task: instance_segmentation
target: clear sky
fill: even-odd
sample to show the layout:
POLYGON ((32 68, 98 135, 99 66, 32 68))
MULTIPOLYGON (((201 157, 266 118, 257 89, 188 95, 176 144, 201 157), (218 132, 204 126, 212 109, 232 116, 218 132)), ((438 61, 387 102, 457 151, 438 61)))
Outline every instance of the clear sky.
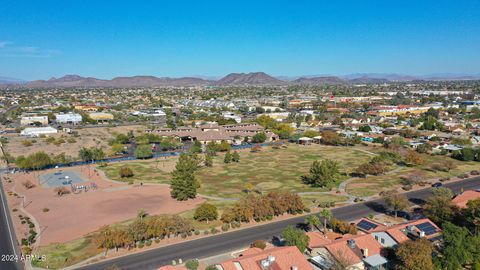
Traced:
POLYGON ((46 79, 71 74, 104 78, 134 75, 176 76, 191 75, 209 75, 220 76, 232 72, 264 71, 273 75, 344 74, 362 72, 396 73, 417 75, 437 73, 480 73, 480 0, 351 0, 233 1, 173 0, 169 1, 43 0, 2 0, 0 6, 0 75, 25 79, 46 79))

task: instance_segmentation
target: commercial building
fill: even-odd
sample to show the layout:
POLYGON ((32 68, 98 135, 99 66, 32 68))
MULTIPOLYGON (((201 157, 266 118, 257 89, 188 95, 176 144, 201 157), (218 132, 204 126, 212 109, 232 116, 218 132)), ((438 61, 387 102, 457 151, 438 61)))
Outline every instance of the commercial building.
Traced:
POLYGON ((73 113, 69 112, 71 113, 63 114, 57 114, 55 115, 56 119, 56 122, 60 124, 78 124, 82 122, 82 116, 79 114, 73 113))
POLYGON ((114 119, 114 118, 113 114, 109 113, 99 112, 93 112, 89 114, 89 116, 90 118, 96 121, 110 121, 114 119))
POLYGON ((57 129, 56 129, 52 127, 35 127, 31 128, 25 128, 25 129, 21 131, 20 135, 22 136, 33 137, 38 137, 42 135, 54 134, 58 133, 57 129))
POLYGON ((33 125, 37 124, 38 123, 42 125, 48 125, 48 116, 25 116, 21 118, 20 123, 22 126, 33 125))

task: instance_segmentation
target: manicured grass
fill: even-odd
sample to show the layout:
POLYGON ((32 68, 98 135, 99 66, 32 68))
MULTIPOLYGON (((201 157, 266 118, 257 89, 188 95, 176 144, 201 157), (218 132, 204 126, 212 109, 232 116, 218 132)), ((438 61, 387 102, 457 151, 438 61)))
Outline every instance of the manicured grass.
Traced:
POLYGON ((430 167, 433 164, 440 163, 446 159, 450 159, 449 157, 443 156, 436 156, 424 155, 426 161, 424 165, 412 167, 404 167, 393 173, 388 173, 384 175, 374 176, 369 176, 366 178, 357 179, 351 182, 347 187, 347 192, 352 195, 359 197, 371 196, 377 194, 381 191, 391 189, 397 186, 401 185, 401 177, 416 175, 421 176, 424 180, 437 179, 447 177, 455 177, 461 174, 475 170, 480 170, 480 163, 476 162, 464 162, 452 159, 451 159, 457 167, 449 172, 432 171, 430 167))
POLYGON ((101 249, 97 249, 91 238, 87 236, 87 237, 71 241, 66 243, 60 244, 56 243, 41 247, 36 252, 36 254, 45 255, 45 261, 37 260, 32 261, 33 267, 39 267, 53 269, 57 269, 72 265, 94 256, 101 253, 101 249))
POLYGON ((306 207, 313 208, 311 207, 317 206, 321 203, 328 202, 332 202, 339 203, 344 202, 348 200, 348 196, 339 195, 327 194, 318 194, 320 195, 312 194, 307 194, 305 195, 301 195, 301 196, 306 207))
POLYGON ((105 167, 97 168, 104 171, 107 177, 113 180, 126 182, 133 181, 137 183, 141 182, 148 183, 163 183, 168 184, 170 180, 169 169, 171 167, 172 163, 176 162, 176 159, 170 159, 166 160, 160 159, 153 159, 149 160, 144 160, 124 162, 120 162, 110 163, 105 167), (125 166, 130 167, 133 171, 134 175, 133 177, 125 178, 121 178, 119 174, 120 168, 125 166))
POLYGON ((326 189, 313 188, 303 183, 299 177, 307 173, 313 161, 317 160, 328 159, 337 160, 340 164, 341 170, 344 174, 341 180, 348 178, 347 174, 354 168, 370 157, 368 154, 351 147, 334 147, 317 145, 301 146, 292 144, 285 148, 278 149, 268 148, 263 148, 261 152, 253 153, 246 151, 240 153, 241 158, 239 163, 233 163, 227 164, 223 163, 224 154, 220 153, 214 159, 214 165, 210 168, 201 168, 197 173, 197 177, 201 184, 200 193, 205 195, 229 198, 238 198, 243 196, 246 184, 248 183, 253 184, 254 188, 262 192, 267 192, 273 190, 285 190, 297 192, 323 191, 326 189))

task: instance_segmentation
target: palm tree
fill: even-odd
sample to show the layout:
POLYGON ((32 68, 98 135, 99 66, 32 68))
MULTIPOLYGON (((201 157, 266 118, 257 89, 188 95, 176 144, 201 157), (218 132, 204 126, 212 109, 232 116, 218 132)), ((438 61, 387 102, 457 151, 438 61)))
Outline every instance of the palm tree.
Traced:
POLYGON ((333 216, 331 211, 328 209, 324 208, 319 214, 320 214, 320 216, 324 218, 324 234, 326 234, 327 230, 327 223, 329 219, 333 216))
POLYGON ((320 224, 320 220, 318 216, 314 215, 310 215, 305 218, 305 222, 303 223, 307 224, 312 231, 313 231, 314 226, 317 229, 320 224))

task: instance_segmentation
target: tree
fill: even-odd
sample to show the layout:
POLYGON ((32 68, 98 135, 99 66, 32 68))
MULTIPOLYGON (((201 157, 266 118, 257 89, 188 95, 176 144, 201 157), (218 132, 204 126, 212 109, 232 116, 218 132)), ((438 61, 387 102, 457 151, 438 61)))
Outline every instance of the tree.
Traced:
POLYGON ((252 142, 255 143, 262 143, 266 141, 267 139, 267 135, 263 132, 258 132, 260 133, 256 133, 252 138, 252 142))
POLYGON ((150 145, 138 145, 136 149, 135 150, 135 157, 139 159, 144 159, 153 157, 153 153, 152 148, 150 145))
POLYGON ((172 177, 171 182, 171 196, 178 200, 185 200, 196 197, 197 190, 200 186, 199 182, 195 179, 194 173, 198 168, 198 158, 193 154, 189 155, 185 154, 182 154, 179 159, 176 165, 175 169, 171 174, 172 177))
POLYGON ((451 190, 444 188, 440 189, 434 189, 433 193, 434 195, 428 198, 424 208, 426 215, 434 222, 438 224, 442 224, 444 222, 452 221, 455 215, 458 210, 456 206, 452 203, 451 199, 453 196, 451 190))
POLYGON ((383 198, 387 207, 393 209, 396 218, 398 211, 404 210, 409 206, 409 202, 406 196, 397 192, 394 190, 386 192, 383 194, 383 198))
POLYGON ((42 151, 40 151, 29 155, 25 157, 24 156, 20 156, 15 160, 15 164, 21 169, 30 169, 37 170, 42 169, 51 165, 53 165, 53 161, 51 157, 46 153, 42 151))
POLYGON ((203 222, 204 221, 208 221, 206 222, 217 220, 218 216, 218 212, 216 206, 208 203, 204 203, 201 205, 195 210, 194 217, 195 220, 203 222))
POLYGON ((128 178, 133 176, 134 175, 133 171, 130 167, 124 166, 122 168, 121 166, 119 173, 121 178, 128 178))
POLYGON ((314 187, 328 187, 333 183, 338 180, 339 174, 339 166, 338 162, 329 159, 325 159, 320 162, 316 161, 313 162, 309 171, 309 175, 305 175, 301 177, 303 182, 310 185, 314 187))
POLYGON ((420 165, 425 163, 425 159, 417 152, 413 150, 408 150, 405 155, 405 160, 407 164, 414 165, 420 165))
POLYGON ((90 148, 86 148, 84 147, 79 150, 79 156, 82 161, 91 161, 100 160, 105 158, 105 154, 101 148, 94 147, 90 148))
POLYGON ((318 131, 314 130, 308 130, 304 132, 303 135, 303 136, 311 138, 313 138, 320 135, 320 133, 318 131))
POLYGON ((334 217, 333 216, 332 212, 328 209, 324 208, 320 213, 320 216, 323 217, 324 225, 323 224, 324 234, 326 234, 327 230, 327 224, 330 218, 334 217))
POLYGON ((197 270, 199 266, 199 264, 198 260, 194 259, 195 260, 188 260, 185 265, 185 267, 189 270, 197 270))
POLYGON ((311 230, 318 227, 320 224, 320 220, 318 216, 314 215, 310 215, 306 217, 304 223, 308 225, 311 230))
POLYGON ((399 269, 410 270, 433 270, 434 268, 432 257, 433 248, 430 242, 425 238, 421 238, 415 241, 408 241, 400 244, 396 252, 396 254, 400 262, 399 269))
POLYGON ((232 160, 232 155, 229 150, 228 152, 226 152, 224 159, 224 163, 230 163, 232 160))
POLYGON ((205 157, 204 161, 204 165, 207 167, 212 167, 213 165, 213 156, 210 154, 206 154, 205 157))
POLYGON ((468 230, 464 227, 460 227, 453 224, 449 222, 445 222, 442 227, 442 233, 444 242, 443 255, 440 260, 443 268, 448 270, 465 269, 464 265, 473 263, 474 259, 475 253, 478 253, 477 248, 475 241, 468 230))
POLYGON ((234 151, 232 155, 232 161, 235 162, 239 162, 240 160, 240 156, 238 152, 236 151, 234 151))
POLYGON ((370 126, 368 125, 365 125, 361 126, 358 130, 361 132, 371 132, 372 130, 370 126))
POLYGON ((287 245, 290 246, 295 246, 303 253, 306 249, 308 245, 309 241, 309 237, 302 230, 298 229, 296 229, 292 226, 288 226, 282 233, 282 238, 285 239, 287 245))
POLYGON ((339 137, 341 136, 335 132, 331 131, 323 131, 321 137, 322 135, 321 141, 323 144, 330 145, 342 145, 343 143, 343 138, 339 137))

